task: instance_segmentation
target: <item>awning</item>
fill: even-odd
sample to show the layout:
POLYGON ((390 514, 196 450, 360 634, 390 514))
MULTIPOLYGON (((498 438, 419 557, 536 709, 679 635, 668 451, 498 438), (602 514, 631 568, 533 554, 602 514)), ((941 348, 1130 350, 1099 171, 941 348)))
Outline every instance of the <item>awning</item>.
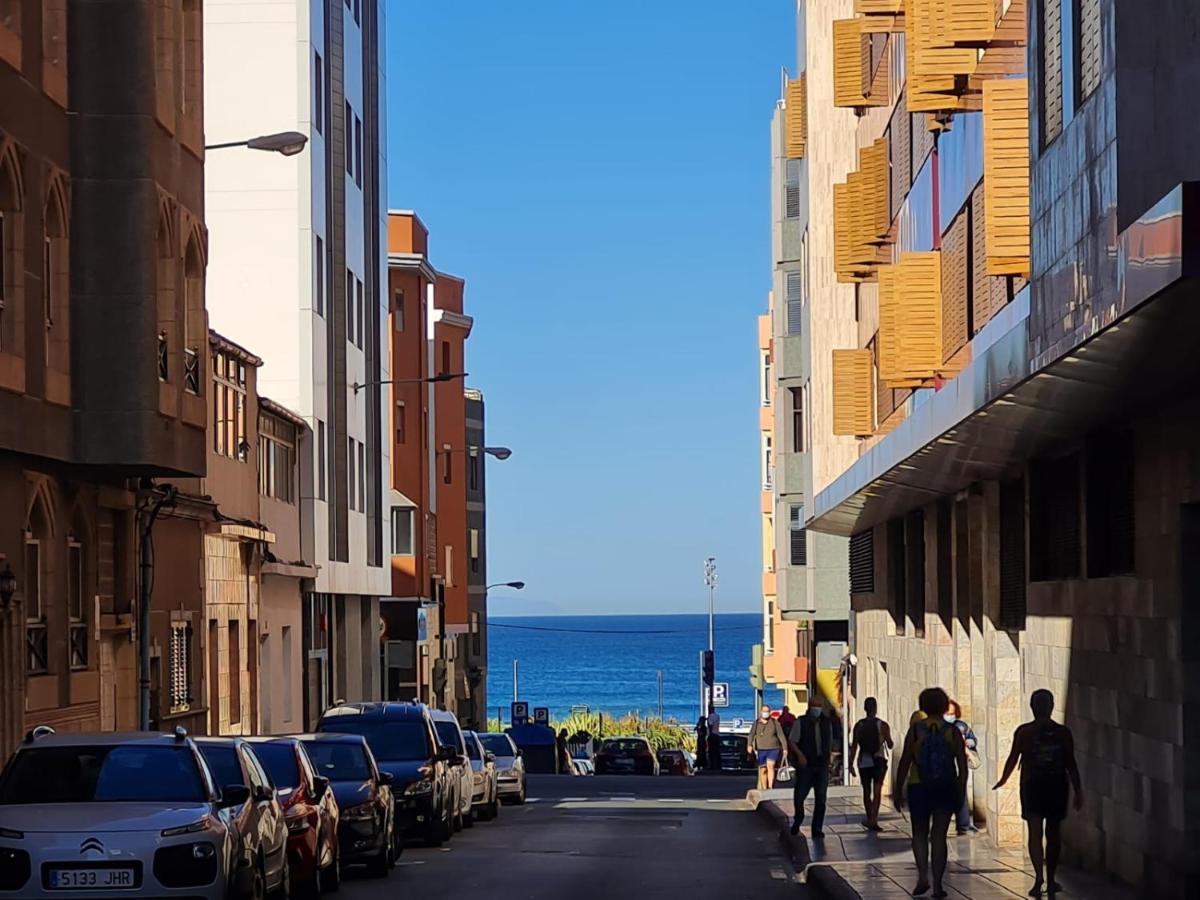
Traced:
POLYGON ((1028 296, 1015 300, 984 328, 972 343, 974 358, 958 377, 913 406, 909 416, 816 497, 808 527, 819 532, 849 536, 969 486, 973 482, 1002 477, 1033 457, 1129 415, 1131 411, 1200 375, 1200 354, 1196 353, 1194 336, 1200 323, 1194 276, 1197 244, 1186 232, 1200 224, 1198 185, 1180 185, 1117 238, 1109 252, 1117 284, 1113 302, 1088 323, 1085 338, 1072 348, 1052 347, 1040 356, 1054 361, 1030 360, 1028 296))

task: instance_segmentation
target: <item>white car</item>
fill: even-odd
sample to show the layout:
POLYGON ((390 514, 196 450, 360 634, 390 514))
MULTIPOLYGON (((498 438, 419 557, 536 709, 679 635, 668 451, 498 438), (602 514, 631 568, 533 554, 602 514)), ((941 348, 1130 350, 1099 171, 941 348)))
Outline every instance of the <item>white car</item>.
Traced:
POLYGON ((498 817, 500 805, 495 754, 484 749, 477 734, 472 731, 464 731, 467 749, 467 753, 473 773, 474 786, 473 791, 473 814, 483 821, 489 821, 498 817))
POLYGON ((466 746, 462 730, 457 719, 452 713, 442 710, 429 710, 439 743, 444 747, 453 749, 458 757, 451 762, 451 782, 455 784, 453 826, 456 831, 473 824, 472 803, 474 784, 473 772, 468 760, 466 746))
POLYGON ((524 804, 527 796, 525 767, 521 752, 507 733, 478 733, 479 738, 485 749, 495 755, 499 795, 502 802, 510 802, 519 805, 524 804))
POLYGON ((223 900, 235 895, 236 851, 231 834, 222 821, 220 794, 197 748, 181 729, 175 736, 149 733, 56 735, 41 727, 24 740, 0 776, 0 894, 24 898, 181 897, 223 900))

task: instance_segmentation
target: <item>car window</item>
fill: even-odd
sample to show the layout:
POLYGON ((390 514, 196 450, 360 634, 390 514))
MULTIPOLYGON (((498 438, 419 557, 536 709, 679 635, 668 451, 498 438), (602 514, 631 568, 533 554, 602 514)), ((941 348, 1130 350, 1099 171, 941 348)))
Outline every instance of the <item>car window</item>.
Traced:
POLYGON ((468 758, 477 761, 482 761, 482 756, 477 739, 473 734, 468 735, 465 733, 464 738, 466 742, 466 749, 468 758))
POLYGON ((605 740, 601 748, 602 752, 643 752, 648 750, 648 745, 645 741, 634 739, 605 740))
POLYGON ((462 733, 456 723, 448 721, 435 721, 434 724, 438 739, 441 744, 456 749, 459 754, 464 754, 465 750, 462 733))
POLYGON ((234 745, 214 745, 201 743, 200 749, 213 775, 219 790, 223 790, 226 786, 248 784, 247 775, 244 774, 235 749, 234 745))
POLYGON ((6 769, 0 787, 0 804, 27 804, 108 802, 201 803, 207 800, 202 774, 190 747, 155 747, 136 745, 118 746, 71 746, 23 750, 16 755, 6 769))
POLYGON ((296 788, 300 783, 301 771, 293 745, 282 743, 259 743, 254 746, 254 754, 276 788, 296 788))
POLYGON ((318 729, 323 732, 359 735, 365 737, 377 760, 387 761, 408 761, 429 759, 433 754, 425 724, 422 720, 392 721, 372 721, 354 720, 347 717, 327 722, 323 720, 318 729))
POLYGON ((499 757, 511 757, 515 756, 515 749, 508 735, 497 733, 480 734, 479 737, 485 748, 499 757))
POLYGON ((372 776, 372 770, 365 750, 361 745, 348 742, 322 741, 306 742, 306 749, 317 772, 332 781, 368 781, 372 776))
POLYGON ((307 752, 303 745, 298 746, 299 765, 305 784, 311 788, 313 785, 313 780, 316 774, 313 767, 307 752))
POLYGON ((252 787, 270 787, 271 783, 270 779, 263 770, 254 753, 249 747, 243 745, 241 748, 248 776, 252 787))

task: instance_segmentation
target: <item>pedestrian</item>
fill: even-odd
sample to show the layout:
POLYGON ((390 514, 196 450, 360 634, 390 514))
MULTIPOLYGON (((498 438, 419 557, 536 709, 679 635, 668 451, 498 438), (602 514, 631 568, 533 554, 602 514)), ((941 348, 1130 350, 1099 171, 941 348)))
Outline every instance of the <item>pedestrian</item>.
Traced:
POLYGON ((721 719, 714 706, 710 705, 707 721, 708 739, 709 768, 715 771, 721 771, 720 738, 721 719))
MULTIPOLYGON (((957 727, 964 740, 969 771, 978 769, 981 763, 977 750, 978 740, 969 723, 962 718, 962 709, 957 701, 951 700, 946 720, 957 727)), ((956 829, 958 835, 965 835, 979 831, 972 822, 972 814, 970 800, 970 781, 969 780, 962 804, 956 816, 956 829)))
POLYGON ((748 737, 748 749, 756 755, 758 770, 758 786, 760 790, 768 790, 774 787, 775 772, 786 746, 786 735, 779 720, 772 718, 769 705, 764 704, 761 708, 759 717, 751 727, 748 737))
POLYGON ((708 743, 707 718, 702 712, 698 719, 695 727, 696 737, 696 751, 697 769, 707 769, 708 743))
POLYGON ((1040 896, 1044 884, 1051 895, 1061 890, 1055 879, 1061 848, 1061 824, 1067 815, 1069 787, 1074 793, 1074 806, 1077 812, 1083 805, 1082 784, 1075 757, 1073 736, 1069 728, 1053 721, 1054 698, 1050 690, 1040 689, 1032 694, 1030 704, 1034 720, 1018 727, 1014 734, 1011 752, 1006 762, 1002 776, 993 789, 999 789, 1007 782, 1019 761, 1021 766, 1020 797, 1022 816, 1027 821, 1029 855, 1035 869, 1035 884, 1028 894, 1033 897, 1040 896))
POLYGON ((789 749, 794 760, 796 772, 793 793, 794 817, 790 834, 797 835, 805 817, 804 805, 811 790, 815 798, 812 825, 812 837, 818 840, 824 837, 822 826, 825 817, 830 765, 835 744, 831 719, 824 714, 823 702, 818 694, 809 697, 808 713, 793 725, 788 740, 789 749))
POLYGON ((926 688, 919 696, 919 707, 925 717, 914 720, 907 733, 893 784, 893 799, 897 810, 902 809, 905 803, 904 790, 907 784, 907 802, 911 811, 912 847, 918 872, 918 882, 912 893, 916 897, 930 890, 930 870, 932 861, 932 897, 947 897, 942 883, 947 861, 947 833, 951 819, 960 808, 965 790, 968 770, 964 743, 960 731, 945 721, 945 716, 949 708, 949 698, 942 688, 926 688))
POLYGON ((888 723, 877 716, 877 699, 869 696, 864 702, 865 717, 857 722, 853 729, 849 753, 850 763, 849 768, 850 774, 860 777, 866 814, 865 827, 871 831, 880 831, 878 817, 882 799, 883 786, 888 765, 887 751, 895 747, 888 723), (856 758, 858 771, 854 770, 856 758))
POLYGON ((568 747, 568 732, 566 728, 561 729, 556 738, 556 747, 560 774, 574 774, 574 769, 568 747))
POLYGON ((796 720, 796 716, 792 713, 787 705, 783 705, 779 718, 779 722, 785 734, 789 733, 796 720))

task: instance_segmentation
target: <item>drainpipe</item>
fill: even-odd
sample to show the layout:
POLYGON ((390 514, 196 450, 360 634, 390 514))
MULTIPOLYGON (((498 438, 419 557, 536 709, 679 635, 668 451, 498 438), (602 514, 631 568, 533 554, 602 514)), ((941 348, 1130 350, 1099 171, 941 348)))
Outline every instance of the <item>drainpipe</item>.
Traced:
POLYGON ((139 664, 139 691, 140 697, 139 730, 149 731, 151 682, 150 675, 150 600, 153 583, 153 553, 152 530, 158 516, 164 506, 173 505, 177 494, 176 486, 168 485, 158 488, 147 482, 142 486, 150 492, 145 505, 139 509, 143 517, 139 545, 139 591, 138 614, 139 664))

